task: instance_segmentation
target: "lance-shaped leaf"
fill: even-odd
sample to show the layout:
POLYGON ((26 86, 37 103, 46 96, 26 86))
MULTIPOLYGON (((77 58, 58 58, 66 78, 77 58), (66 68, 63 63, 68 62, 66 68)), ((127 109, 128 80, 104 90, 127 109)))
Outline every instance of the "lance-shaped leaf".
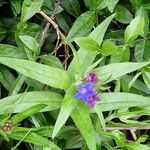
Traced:
POLYGON ((69 86, 70 82, 70 78, 69 74, 65 71, 60 69, 48 66, 34 62, 27 60, 20 59, 16 59, 10 58, 0 57, 0 63, 1 63, 9 67, 14 69, 20 73, 26 76, 37 80, 43 83, 56 88, 66 89, 69 86))
POLYGON ((12 117, 11 116, 11 120, 13 124, 14 125, 20 122, 26 118, 31 116, 45 108, 47 106, 44 104, 38 104, 34 106, 33 106, 22 112, 17 114, 12 117))
POLYGON ((75 93, 76 87, 75 85, 72 85, 67 91, 62 103, 61 109, 60 111, 54 127, 54 132, 53 130, 52 138, 54 138, 61 128, 63 126, 70 115, 75 107, 77 102, 73 97, 74 93, 75 93))
POLYGON ((21 21, 24 22, 25 22, 33 16, 38 12, 39 12, 42 5, 44 1, 45 0, 37 0, 39 1, 35 0, 24 0, 22 7, 21 21))
POLYGON ((82 102, 79 102, 75 109, 74 110, 71 116, 74 122, 79 129, 79 130, 84 138, 86 142, 89 149, 90 150, 96 150, 96 141, 95 137, 96 138, 94 129, 92 123, 90 116, 88 107, 82 102))
POLYGON ((106 76, 109 76, 109 79, 105 82, 109 82, 113 80, 117 80, 116 79, 129 73, 139 69, 149 64, 150 64, 150 62, 134 63, 130 62, 126 62, 124 63, 117 63, 111 64, 98 68, 95 69, 95 71, 100 79, 101 79, 101 81, 106 79, 106 76))
POLYGON ((75 38, 79 37, 84 36, 91 30, 94 25, 95 24, 97 15, 96 14, 94 11, 89 11, 87 12, 86 12, 77 18, 77 19, 70 30, 67 37, 69 41, 73 41, 75 38))
MULTIPOLYGON (((114 14, 112 15, 104 20, 104 21, 93 30, 89 36, 91 38, 96 41, 99 45, 101 45, 104 35, 108 27, 108 26, 114 17, 115 16, 114 14)), ((97 54, 97 52, 95 53, 92 52, 91 54, 88 50, 88 52, 82 49, 79 49, 78 54, 78 58, 79 56, 80 63, 82 67, 81 70, 82 75, 93 62, 97 54)), ((75 59, 74 58, 69 67, 69 70, 72 74, 73 76, 74 72, 74 63, 75 59)))
POLYGON ((143 30, 144 26, 144 15, 143 17, 144 13, 144 9, 142 8, 141 7, 138 11, 138 15, 131 21, 129 26, 126 28, 125 33, 125 42, 128 43, 132 43, 139 35, 143 30))
POLYGON ((100 50, 100 46, 99 45, 96 41, 91 38, 87 37, 81 37, 83 38, 79 38, 75 39, 76 44, 81 48, 85 50, 90 52, 99 51, 100 50))
POLYGON ((36 39, 30 36, 26 35, 22 36, 19 36, 20 40, 24 43, 26 47, 32 51, 37 55, 39 55, 40 51, 40 48, 38 43, 36 39))
POLYGON ((80 5, 78 0, 62 0, 61 3, 61 5, 64 9, 65 10, 69 13, 76 17, 78 17, 79 16, 81 12, 80 5))
POLYGON ((148 97, 146 97, 134 94, 126 93, 117 92, 113 93, 104 93, 100 95, 101 99, 101 101, 97 107, 101 108, 99 109, 103 111, 108 111, 112 110, 125 108, 128 107, 137 107, 150 106, 150 98, 148 97))
POLYGON ((9 45, 5 44, 0 44, 0 57, 8 57, 19 58, 24 59, 25 57, 25 56, 19 48, 9 45))
POLYGON ((54 110, 60 108, 62 101, 63 97, 60 94, 52 92, 46 92, 36 91, 34 92, 27 92, 23 94, 19 94, 12 96, 7 97, 3 99, 1 99, 0 104, 1 108, 0 110, 0 114, 4 114, 7 111, 13 108, 13 113, 22 112, 31 107, 38 104, 44 104, 48 106, 46 108, 41 111, 45 112, 43 111, 49 111, 54 110))
POLYGON ((55 150, 61 150, 59 147, 52 142, 48 140, 48 139, 37 134, 33 132, 32 133, 32 128, 31 131, 25 132, 21 131, 23 132, 19 131, 17 132, 13 132, 10 134, 8 134, 8 137, 12 139, 16 139, 17 140, 26 142, 31 143, 37 145, 43 146, 43 147, 45 146, 51 149, 52 148, 55 150))

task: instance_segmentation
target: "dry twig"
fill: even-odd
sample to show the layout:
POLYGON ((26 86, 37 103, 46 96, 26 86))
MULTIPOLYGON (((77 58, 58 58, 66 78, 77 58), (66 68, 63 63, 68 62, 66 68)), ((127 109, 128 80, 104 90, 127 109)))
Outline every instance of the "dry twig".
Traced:
POLYGON ((56 22, 52 19, 53 17, 54 16, 50 17, 47 15, 42 11, 41 11, 38 13, 42 16, 49 22, 46 26, 43 32, 43 36, 41 39, 40 45, 41 44, 42 46, 44 39, 43 38, 44 36, 45 38, 45 33, 46 35, 48 29, 50 25, 51 24, 54 28, 56 30, 57 36, 56 48, 54 49, 55 55, 57 51, 60 47, 60 43, 59 45, 60 39, 60 32, 61 34, 59 27, 56 22))

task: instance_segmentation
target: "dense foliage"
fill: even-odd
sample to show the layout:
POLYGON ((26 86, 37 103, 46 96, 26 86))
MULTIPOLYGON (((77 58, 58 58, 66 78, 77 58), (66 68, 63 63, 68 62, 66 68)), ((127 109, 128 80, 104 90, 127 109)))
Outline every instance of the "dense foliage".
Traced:
POLYGON ((150 0, 7 0, 0 0, 0 75, 1 89, 0 112, 0 150, 52 150, 78 149, 85 150, 150 150, 150 82, 150 32, 149 28, 150 0))

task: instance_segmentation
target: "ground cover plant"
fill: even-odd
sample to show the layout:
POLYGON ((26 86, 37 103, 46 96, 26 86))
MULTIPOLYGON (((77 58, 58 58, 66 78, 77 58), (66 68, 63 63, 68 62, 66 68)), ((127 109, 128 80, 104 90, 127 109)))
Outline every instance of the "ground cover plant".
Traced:
POLYGON ((0 0, 0 80, 1 84, 0 89, 1 93, 0 108, 0 150, 64 150, 68 149, 95 150, 150 150, 150 71, 150 34, 149 30, 150 0, 17 0, 0 0))

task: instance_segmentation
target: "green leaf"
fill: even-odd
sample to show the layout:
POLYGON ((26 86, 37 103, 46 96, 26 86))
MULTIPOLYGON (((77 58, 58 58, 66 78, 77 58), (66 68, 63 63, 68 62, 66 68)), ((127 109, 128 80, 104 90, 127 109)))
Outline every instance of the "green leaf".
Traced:
POLYGON ((147 4, 142 4, 142 7, 148 10, 150 9, 150 3, 145 3, 147 4))
POLYGON ((15 16, 18 16, 16 15, 20 14, 21 10, 21 1, 16 0, 12 0, 10 1, 11 3, 11 8, 15 16))
POLYGON ((109 0, 108 5, 107 3, 108 7, 107 5, 109 11, 112 13, 113 12, 115 7, 119 1, 120 0, 109 0))
POLYGON ((0 81, 2 81, 3 77, 1 71, 0 74, 0 81))
POLYGON ((35 114, 36 113, 37 113, 46 107, 46 105, 44 104, 38 104, 34 106, 33 106, 22 112, 17 114, 12 117, 11 116, 11 120, 14 126, 15 125, 17 124, 26 118, 31 116, 35 114))
POLYGON ((136 143, 140 143, 138 144, 145 142, 146 142, 146 141, 148 137, 148 135, 144 135, 140 136, 137 140, 136 143))
POLYGON ((111 62, 112 63, 127 62, 129 61, 130 57, 130 49, 128 47, 122 46, 124 47, 119 47, 117 51, 111 55, 110 63, 111 62))
POLYGON ((5 39, 7 31, 7 30, 4 26, 0 24, 0 40, 1 42, 4 38, 5 39))
MULTIPOLYGON (((50 126, 45 126, 33 128, 32 127, 32 132, 33 132, 39 135, 43 136, 47 136, 51 137, 52 132, 53 128, 53 126, 52 126, 48 125, 50 126)), ((16 126, 12 129, 14 133, 15 132, 29 132, 31 129, 31 128, 22 127, 18 127, 16 126)), ((64 130, 63 128, 62 130, 64 130)))
POLYGON ((113 93, 104 93, 100 95, 101 99, 101 101, 98 105, 97 107, 98 107, 103 111, 109 111, 117 109, 122 109, 128 107, 139 107, 150 106, 150 104, 149 97, 146 97, 134 94, 126 93, 117 92, 113 93))
POLYGON ((39 1, 35 0, 24 0, 22 7, 21 20, 22 22, 26 22, 28 20, 38 12, 39 12, 41 7, 43 4, 44 0, 37 0, 39 1))
POLYGON ((91 38, 87 37, 82 37, 84 38, 79 38, 75 39, 76 44, 82 49, 90 52, 97 51, 101 50, 100 49, 100 46, 99 45, 96 41, 91 38))
MULTIPOLYGON (((108 26, 112 20, 115 15, 114 14, 112 15, 106 19, 98 26, 93 30, 89 36, 91 39, 92 37, 92 39, 97 41, 99 45, 101 45, 104 35, 108 27, 108 26)), ((97 54, 98 53, 90 53, 82 49, 79 49, 78 54, 79 60, 82 67, 81 73, 84 74, 84 73, 93 62, 97 54)), ((74 74, 74 63, 75 59, 74 58, 69 67, 69 71, 73 74, 74 74)))
POLYGON ((144 81, 149 89, 150 89, 150 72, 145 72, 142 74, 143 76, 144 81))
POLYGON ((108 75, 111 77, 105 82, 111 82, 109 81, 115 80, 129 73, 139 69, 150 64, 150 62, 136 63, 128 62, 124 62, 126 63, 117 63, 111 64, 98 68, 97 68, 94 70, 97 74, 101 81, 105 79, 107 74, 108 75))
POLYGON ((21 22, 17 24, 17 28, 15 30, 15 39, 18 46, 21 47, 20 41, 22 43, 20 40, 19 36, 27 35, 33 37, 37 39, 41 33, 42 29, 42 27, 37 24, 33 23, 29 23, 27 22, 25 23, 21 22))
POLYGON ((141 41, 136 44, 135 51, 134 56, 135 54, 135 58, 137 62, 148 61, 148 60, 150 57, 150 41, 148 40, 143 40, 141 41))
POLYGON ((96 9, 97 8, 97 4, 101 2, 103 0, 92 1, 94 0, 84 0, 85 5, 89 8, 92 9, 96 9))
POLYGON ((103 57, 99 59, 91 65, 89 66, 85 73, 86 74, 92 70, 97 66, 98 66, 100 62, 105 58, 103 57))
MULTIPOLYGON (((76 149, 81 147, 82 139, 81 135, 76 134, 71 136, 69 137, 71 138, 67 138, 66 143, 65 149, 76 149)), ((82 150, 82 149, 81 148, 81 150, 82 150)))
POLYGON ((102 112, 98 106, 97 108, 97 104, 94 109, 94 110, 97 114, 99 118, 101 125, 104 131, 105 130, 106 130, 105 124, 105 120, 102 112))
POLYGON ((67 33, 68 33, 71 27, 71 21, 69 17, 70 16, 67 16, 65 12, 61 12, 63 13, 60 13, 56 15, 55 16, 57 22, 60 27, 61 28, 67 33))
POLYGON ((141 6, 142 2, 142 0, 130 0, 132 4, 134 7, 138 7, 141 6))
POLYGON ((102 55, 106 56, 111 55, 117 51, 118 49, 118 47, 112 42, 108 40, 106 41, 102 44, 102 50, 100 51, 102 55))
MULTIPOLYGON (((132 86, 132 88, 134 88, 140 91, 149 95, 150 95, 150 91, 147 87, 146 84, 144 84, 141 80, 137 79, 132 86)), ((128 85, 131 81, 133 78, 132 76, 126 75, 122 77, 121 78, 121 84, 124 91, 124 92, 128 92, 129 88, 128 90, 128 85)))
POLYGON ((5 44, 0 44, 0 57, 8 57, 19 58, 23 58, 21 59, 25 58, 25 56, 19 48, 9 45, 5 44))
POLYGON ((13 83, 9 91, 9 95, 13 95, 17 94, 20 90, 27 77, 21 74, 17 77, 17 78, 13 83))
POLYGON ((144 37, 146 37, 148 35, 149 31, 149 20, 148 11, 146 9, 142 8, 143 12, 142 16, 144 19, 144 26, 142 31, 140 35, 144 37))
POLYGON ((52 92, 38 92, 34 91, 36 92, 27 92, 23 94, 25 95, 19 94, 15 95, 6 97, 7 98, 1 99, 0 104, 1 107, 0 114, 4 114, 5 113, 13 107, 13 113, 23 112, 24 111, 29 108, 38 104, 44 104, 48 106, 43 110, 41 111, 49 111, 54 110, 60 108, 62 101, 63 97, 59 94, 52 92), (21 100, 18 99, 21 98, 21 100))
POLYGON ((123 147, 125 145, 126 141, 125 133, 124 135, 122 132, 115 130, 117 131, 113 131, 110 133, 111 135, 114 139, 116 143, 119 147, 123 147))
POLYGON ((59 147, 52 142, 45 138, 37 134, 32 132, 32 128, 31 131, 27 132, 19 131, 13 132, 10 134, 8 134, 8 137, 12 139, 17 139, 15 140, 23 141, 37 145, 44 146, 48 146, 46 147, 53 148, 55 150, 61 150, 59 147))
POLYGON ((25 45, 20 39, 19 36, 22 36, 27 35, 35 38, 39 37, 39 35, 42 30, 41 30, 42 28, 36 24, 30 23, 26 23, 20 22, 17 26, 16 30, 15 31, 15 40, 17 44, 22 51, 29 60, 33 60, 34 62, 35 58, 35 57, 32 56, 34 55, 33 51, 32 51, 26 46, 25 45))
POLYGON ((85 3, 87 7, 91 9, 91 10, 98 11, 106 7, 107 7, 107 0, 95 0, 97 1, 89 0, 84 0, 85 3))
POLYGON ((2 78, 1 82, 5 89, 7 89, 9 92, 12 86, 15 81, 15 77, 6 67, 2 66, 0 68, 1 75, 2 73, 2 78))
POLYGON ((81 13, 80 5, 78 0, 62 0, 61 2, 61 6, 69 13, 76 17, 78 17, 81 13))
POLYGON ((6 141, 10 141, 9 140, 7 136, 6 132, 1 129, 0 130, 0 134, 6 141))
POLYGON ((110 23, 115 16, 115 14, 113 14, 107 18, 100 24, 90 33, 89 37, 93 39, 98 42, 98 43, 100 46, 103 40, 104 36, 104 35, 110 23))
POLYGON ((40 53, 40 48, 38 43, 36 39, 30 36, 26 35, 22 36, 19 36, 20 40, 25 44, 25 46, 35 53, 37 55, 41 54, 40 53))
POLYGON ((132 14, 130 13, 128 9, 127 9, 123 6, 119 5, 118 4, 115 8, 114 12, 116 13, 115 19, 124 24, 127 24, 131 22, 133 18, 132 14))
POLYGON ((74 96, 76 89, 76 85, 72 85, 66 92, 65 96, 62 103, 61 109, 59 113, 58 117, 55 124, 52 136, 52 138, 54 138, 61 128, 65 123, 76 106, 77 101, 72 97, 74 96))
POLYGON ((142 31, 144 27, 144 23, 143 10, 141 7, 138 11, 138 15, 131 21, 129 26, 126 28, 125 33, 125 42, 128 43, 132 43, 139 35, 142 31))
POLYGON ((56 88, 66 89, 70 84, 70 78, 69 74, 65 71, 57 68, 51 67, 41 64, 27 60, 18 59, 10 58, 0 57, 0 63, 1 63, 16 70, 17 71, 26 76, 37 80, 43 83, 56 88), (61 78, 60 76, 61 74, 61 78))
POLYGON ((142 73, 143 72, 139 72, 139 74, 138 72, 130 82, 128 85, 129 88, 131 88, 137 79, 142 73))
POLYGON ((86 12, 79 16, 75 22, 74 23, 72 27, 69 32, 67 37, 69 41, 73 41, 76 38, 81 37, 87 35, 87 33, 91 30, 94 25, 96 21, 97 16, 95 12, 91 11, 87 11, 89 12, 86 12))
POLYGON ((79 129, 79 130, 84 138, 86 142, 89 149, 90 150, 96 150, 96 138, 94 129, 92 123, 90 116, 88 107, 82 102, 79 102, 78 104, 72 113, 72 115, 71 116, 74 122, 79 129))
POLYGON ((43 6, 44 6, 49 10, 53 10, 55 7, 55 0, 44 0, 44 2, 43 6))
POLYGON ((130 143, 124 146, 126 147, 126 148, 130 150, 150 150, 150 147, 146 145, 137 143, 130 143))
POLYGON ((40 60, 46 65, 57 68, 63 69, 63 66, 61 62, 56 56, 50 55, 41 55, 43 56, 39 56, 40 60))

